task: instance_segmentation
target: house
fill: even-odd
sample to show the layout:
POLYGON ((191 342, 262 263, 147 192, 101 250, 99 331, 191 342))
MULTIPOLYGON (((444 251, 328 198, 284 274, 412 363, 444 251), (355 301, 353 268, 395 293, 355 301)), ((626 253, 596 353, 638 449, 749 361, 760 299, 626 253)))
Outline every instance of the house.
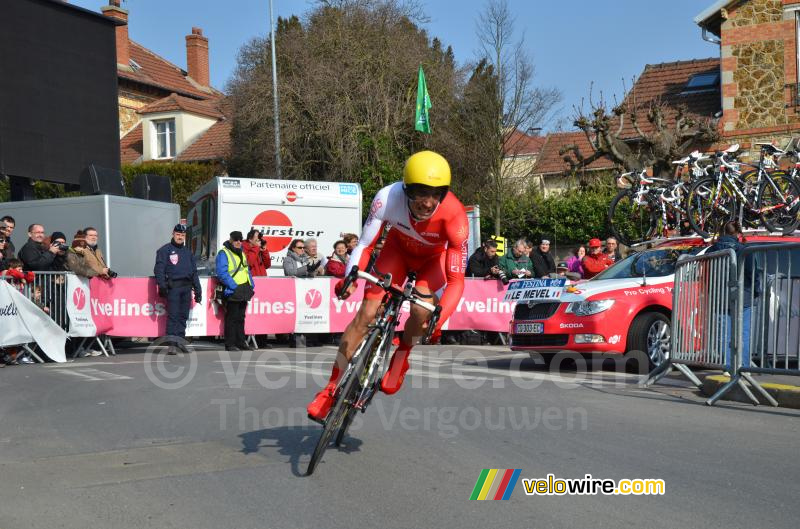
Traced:
POLYGON ((800 132, 800 97, 798 97, 800 50, 798 43, 800 23, 800 0, 717 0, 693 19, 703 31, 703 38, 720 45, 722 109, 721 132, 725 143, 739 143, 746 147, 756 142, 773 141, 781 147, 800 132))
POLYGON ((230 124, 227 118, 224 94, 210 85, 208 40, 199 28, 193 27, 191 33, 185 37, 186 43, 187 66, 185 70, 173 64, 142 45, 131 40, 128 35, 129 11, 120 6, 120 0, 109 0, 109 4, 100 8, 102 14, 121 22, 116 29, 116 41, 121 159, 122 164, 155 161, 215 162, 226 159, 230 149, 230 124))
MULTIPOLYGON (((683 107, 685 116, 696 121, 713 119, 721 110, 719 82, 720 76, 720 59, 710 58, 647 65, 626 95, 624 103, 636 112, 638 131, 629 115, 625 116, 618 137, 633 147, 642 140, 642 134, 649 135, 655 132, 655 126, 647 120, 647 114, 651 103, 660 103, 666 108, 665 119, 667 129, 675 128, 676 108, 683 107)), ((573 183, 565 174, 571 169, 564 157, 569 146, 576 146, 584 158, 588 158, 594 151, 586 134, 581 131, 548 134, 533 173, 535 182, 545 195, 566 191, 573 183)), ((580 179, 591 179, 617 168, 613 162, 606 158, 601 158, 580 169, 580 179)))

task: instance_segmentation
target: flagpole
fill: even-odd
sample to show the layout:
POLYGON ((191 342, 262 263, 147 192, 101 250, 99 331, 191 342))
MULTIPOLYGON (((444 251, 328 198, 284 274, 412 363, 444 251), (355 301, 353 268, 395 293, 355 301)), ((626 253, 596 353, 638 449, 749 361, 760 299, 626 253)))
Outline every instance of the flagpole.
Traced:
POLYGON ((277 81, 276 56, 275 47, 275 27, 273 19, 273 1, 269 0, 270 22, 270 39, 271 51, 272 71, 274 110, 274 123, 275 145, 276 171, 277 179, 282 179, 282 173, 280 149, 279 105, 277 81))

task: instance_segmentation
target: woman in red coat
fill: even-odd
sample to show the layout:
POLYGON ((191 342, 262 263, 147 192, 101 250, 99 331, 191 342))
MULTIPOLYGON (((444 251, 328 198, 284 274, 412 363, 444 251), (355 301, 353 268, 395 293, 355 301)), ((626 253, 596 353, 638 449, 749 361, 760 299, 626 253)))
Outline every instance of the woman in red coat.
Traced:
POLYGON ((332 276, 340 278, 344 277, 348 259, 347 250, 348 249, 346 243, 342 240, 338 240, 334 245, 334 252, 329 258, 325 268, 326 274, 332 276))
POLYGON ((260 238, 260 232, 252 228, 248 233, 247 240, 242 242, 242 248, 246 256, 248 266, 252 276, 267 276, 267 270, 271 265, 270 253, 266 247, 266 240, 260 238))

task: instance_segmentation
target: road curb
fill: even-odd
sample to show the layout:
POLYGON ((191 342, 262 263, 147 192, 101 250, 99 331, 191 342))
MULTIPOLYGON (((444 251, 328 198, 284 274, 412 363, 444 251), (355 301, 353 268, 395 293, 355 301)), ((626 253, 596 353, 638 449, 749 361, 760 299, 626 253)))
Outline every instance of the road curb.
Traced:
MULTIPOLYGON (((771 395, 774 397, 781 407, 789 408, 800 409, 800 386, 772 383, 761 382, 761 386, 771 395)), ((701 387, 701 391, 705 396, 710 397, 724 385, 730 381, 730 377, 723 375, 712 375, 705 378, 701 387)), ((728 400, 746 403, 752 403, 739 386, 737 384, 723 396, 722 400, 728 400)), ((753 389, 754 394, 759 398, 759 393, 753 389)), ((763 404, 767 404, 762 397, 760 400, 763 404)))

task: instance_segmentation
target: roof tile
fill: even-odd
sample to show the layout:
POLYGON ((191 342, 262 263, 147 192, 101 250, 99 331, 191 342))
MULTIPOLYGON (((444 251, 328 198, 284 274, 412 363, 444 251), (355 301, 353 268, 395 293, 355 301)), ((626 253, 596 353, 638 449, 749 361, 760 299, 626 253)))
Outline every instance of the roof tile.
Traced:
POLYGON ((228 120, 223 120, 214 124, 201 136, 177 157, 177 161, 200 161, 217 160, 226 158, 230 155, 231 143, 231 122, 228 120))
POLYGON ((142 115, 160 112, 175 111, 184 111, 208 117, 219 119, 224 117, 222 113, 219 109, 217 100, 198 100, 185 97, 172 93, 171 95, 153 102, 138 110, 138 113, 142 115))

